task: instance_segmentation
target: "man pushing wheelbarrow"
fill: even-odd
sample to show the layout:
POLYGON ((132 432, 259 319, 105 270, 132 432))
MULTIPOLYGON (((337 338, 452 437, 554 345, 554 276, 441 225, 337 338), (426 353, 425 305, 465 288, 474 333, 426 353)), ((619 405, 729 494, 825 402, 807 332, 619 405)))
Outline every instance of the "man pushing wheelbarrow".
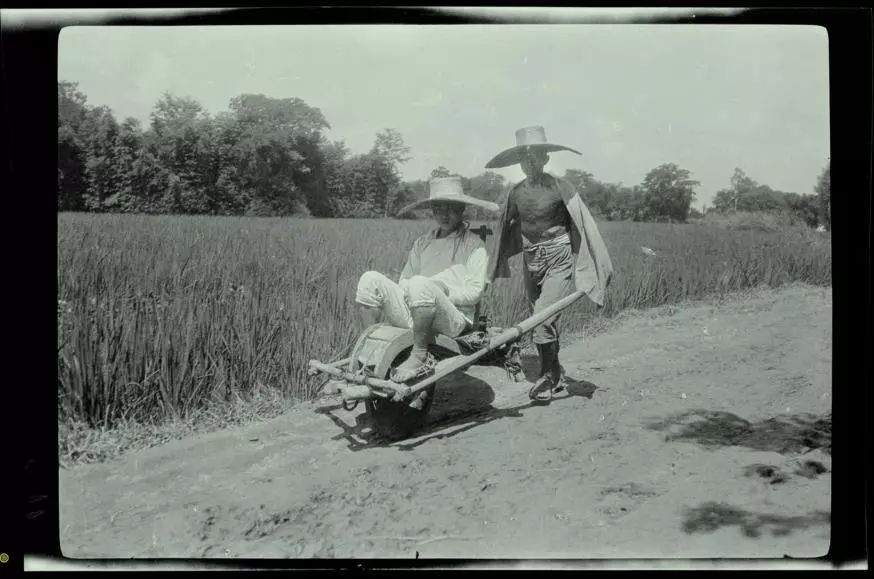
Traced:
MULTIPOLYGON (((544 171, 550 152, 565 150, 580 154, 572 148, 547 142, 544 127, 534 126, 516 130, 517 145, 501 152, 486 164, 486 168, 500 168, 519 164, 527 177, 510 190, 503 208, 499 229, 488 267, 488 283, 499 277, 510 277, 508 258, 523 252, 523 273, 529 309, 533 315, 543 312, 566 297, 576 294, 584 294, 598 306, 603 306, 606 288, 612 276, 612 263, 595 221, 573 185, 544 171)), ((559 361, 559 313, 534 328, 533 337, 540 359, 540 373, 528 394, 534 400, 548 400, 565 386, 564 370, 559 361)))

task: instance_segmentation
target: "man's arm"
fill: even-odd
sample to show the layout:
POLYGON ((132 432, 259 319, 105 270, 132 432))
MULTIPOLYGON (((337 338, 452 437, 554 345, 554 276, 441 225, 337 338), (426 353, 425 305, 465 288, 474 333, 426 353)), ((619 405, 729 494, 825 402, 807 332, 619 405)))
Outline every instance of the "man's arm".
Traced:
POLYGON ((486 285, 486 277, 488 262, 488 257, 485 246, 482 245, 471 252, 465 263, 464 284, 462 287, 454 287, 449 290, 448 297, 453 304, 460 306, 472 306, 479 302, 481 298, 486 285))

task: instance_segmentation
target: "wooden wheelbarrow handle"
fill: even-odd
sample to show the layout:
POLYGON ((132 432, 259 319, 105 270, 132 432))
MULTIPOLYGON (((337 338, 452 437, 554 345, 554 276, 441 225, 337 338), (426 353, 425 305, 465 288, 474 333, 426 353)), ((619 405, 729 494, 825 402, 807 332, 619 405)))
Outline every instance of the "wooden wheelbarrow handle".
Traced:
POLYGON ((452 373, 473 364, 477 360, 497 348, 516 339, 529 332, 548 319, 571 305, 587 292, 580 290, 560 300, 542 311, 535 314, 516 325, 491 338, 488 345, 473 353, 465 356, 457 356, 438 362, 435 373, 410 387, 410 396, 452 373))

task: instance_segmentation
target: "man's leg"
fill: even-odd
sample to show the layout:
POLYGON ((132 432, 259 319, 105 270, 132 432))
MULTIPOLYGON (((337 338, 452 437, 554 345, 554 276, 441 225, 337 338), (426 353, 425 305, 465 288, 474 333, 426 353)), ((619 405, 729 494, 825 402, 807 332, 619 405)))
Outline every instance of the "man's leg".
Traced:
POLYGON ((443 293, 442 289, 427 278, 420 276, 415 276, 409 280, 407 285, 409 310, 411 314, 413 333, 413 344, 411 352, 408 358, 395 368, 395 379, 401 383, 415 376, 419 369, 425 362, 427 355, 428 347, 433 340, 434 325, 437 299, 438 295, 443 293))
POLYGON ((406 381, 415 375, 418 369, 425 363, 429 345, 433 340, 433 325, 435 310, 434 306, 420 306, 411 308, 413 323, 413 344, 410 354, 407 359, 394 369, 396 378, 399 382, 406 381))
POLYGON ((382 319, 394 327, 413 328, 413 323, 411 313, 405 299, 404 291, 394 282, 379 272, 368 271, 361 276, 358 283, 355 300, 359 305, 359 319, 363 330, 382 319))
MULTIPOLYGON (((549 305, 542 299, 544 276, 548 266, 544 259, 538 254, 525 252, 523 260, 523 280, 530 316, 542 310, 549 305)), ((536 327, 532 333, 532 339, 537 349, 540 362, 540 370, 529 393, 530 397, 534 398, 545 385, 546 376, 551 376, 551 371, 556 359, 556 354, 553 347, 554 341, 551 330, 555 326, 549 326, 550 319, 546 324, 542 324, 536 327)))
MULTIPOLYGON (((408 290, 409 304, 413 322, 413 346, 409 357, 396 368, 394 376, 395 380, 402 382, 410 379, 416 375, 425 362, 428 354, 428 346, 433 342, 435 333, 439 332, 453 337, 459 335, 467 325, 467 321, 458 309, 453 305, 440 287, 429 279, 421 276, 416 276, 409 280, 408 290)), ((419 409, 423 407, 427 397, 427 390, 422 390, 409 406, 419 409)))
MULTIPOLYGON (((473 320, 468 321, 465 316, 449 299, 447 295, 441 291, 433 291, 429 294, 434 297, 435 315, 433 323, 433 328, 434 332, 454 338, 465 332, 470 326, 473 320)), ((437 286, 434 287, 439 290, 437 286)))
MULTIPOLYGON (((533 315, 549 306, 552 302, 549 293, 550 288, 546 287, 547 295, 543 295, 544 285, 546 281, 545 276, 548 270, 548 262, 539 254, 526 254, 524 256, 523 277, 530 314, 533 315)), ((540 362, 540 370, 535 382, 539 381, 543 376, 551 372, 555 362, 556 354, 552 345, 556 341, 555 330, 555 317, 536 327, 531 335, 537 349, 540 362)))
MULTIPOLYGON (((548 265, 542 280, 539 295, 534 305, 534 312, 540 312, 558 301, 571 294, 575 290, 574 281, 574 261, 570 245, 556 249, 547 257, 548 265)), ((533 340, 537 346, 540 359, 540 375, 536 384, 542 382, 544 378, 548 379, 552 386, 561 385, 563 372, 558 356, 559 348, 559 332, 558 327, 560 314, 556 314, 535 329, 533 333, 533 340)))
MULTIPOLYGON (((433 325, 435 314, 435 308, 431 306, 420 306, 411 308, 413 320, 413 345, 409 358, 397 368, 400 372, 405 365, 410 371, 414 372, 425 363, 428 353, 428 347, 433 340, 433 325)), ((418 410, 422 410, 427 399, 428 393, 426 389, 417 393, 409 405, 418 410)))
MULTIPOLYGON (((576 289, 574 282, 574 257, 569 244, 560 248, 550 255, 549 268, 544 277, 537 309, 542 310, 572 294, 576 289)), ((562 377, 562 369, 558 357, 559 347, 559 321, 561 317, 560 313, 552 317, 535 332, 535 341, 539 348, 543 348, 541 356, 541 374, 550 376, 553 384, 560 384, 562 377)))
POLYGON ((540 377, 548 375, 555 385, 560 378, 560 366, 558 362, 558 340, 553 342, 541 343, 536 344, 540 360, 540 377))

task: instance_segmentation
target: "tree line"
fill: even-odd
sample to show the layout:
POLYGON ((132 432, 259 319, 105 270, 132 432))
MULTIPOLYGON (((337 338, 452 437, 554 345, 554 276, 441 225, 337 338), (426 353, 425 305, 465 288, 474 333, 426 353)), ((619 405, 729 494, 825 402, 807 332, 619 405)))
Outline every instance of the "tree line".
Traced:
MULTIPOLYGON (((154 106, 146 128, 134 117, 118 122, 107 106, 91 106, 75 82, 58 82, 58 211, 74 211, 271 216, 356 217, 392 217, 402 206, 427 196, 427 179, 454 174, 445 167, 436 167, 426 179, 403 181, 399 167, 410 158, 410 151, 398 130, 387 128, 377 133, 369 152, 352 155, 343 141, 331 141, 323 133, 331 127, 321 111, 297 98, 273 98, 258 94, 242 94, 230 100, 229 110, 211 116, 196 100, 164 93, 154 106)), ((698 184, 687 170, 669 162, 650 171, 641 184, 632 187, 598 181, 590 172, 570 169, 562 176, 576 186, 594 214, 609 220, 682 221, 701 214, 691 207, 698 184)), ((816 196, 779 192, 753 181, 737 168, 731 180, 731 188, 717 193, 712 211, 791 211, 810 224, 826 223, 830 194, 828 166, 816 185, 816 196)), ((488 171, 473 177, 460 176, 467 194, 501 203, 509 185, 501 175, 488 171)), ((491 217, 477 209, 472 216, 477 220, 491 217)), ((422 210, 409 217, 423 216, 422 210)))
POLYGON ((730 188, 719 190, 715 196, 713 210, 722 213, 737 211, 760 212, 777 212, 788 213, 798 218, 810 226, 815 227, 820 224, 830 229, 831 225, 830 198, 830 161, 820 174, 814 187, 814 194, 800 194, 775 190, 767 185, 758 183, 745 174, 741 169, 736 168, 730 180, 730 188))

